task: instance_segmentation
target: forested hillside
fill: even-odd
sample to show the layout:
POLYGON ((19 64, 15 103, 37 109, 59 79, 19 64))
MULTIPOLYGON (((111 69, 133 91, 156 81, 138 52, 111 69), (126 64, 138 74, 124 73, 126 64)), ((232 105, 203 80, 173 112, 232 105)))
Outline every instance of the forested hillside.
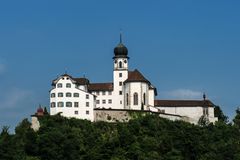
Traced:
POLYGON ((151 115, 140 117, 127 123, 114 123, 97 122, 93 123, 85 120, 73 119, 69 119, 58 116, 45 116, 40 119, 41 127, 38 132, 34 132, 30 127, 30 123, 26 118, 17 126, 13 135, 8 133, 8 128, 3 126, 0 136, 0 159, 3 160, 81 160, 123 160, 127 159, 132 160, 152 160, 156 159, 163 160, 192 160, 196 159, 201 160, 240 160, 240 112, 238 111, 234 120, 234 124, 227 124, 224 120, 220 120, 216 125, 211 124, 204 126, 199 126, 179 121, 174 122, 151 115))

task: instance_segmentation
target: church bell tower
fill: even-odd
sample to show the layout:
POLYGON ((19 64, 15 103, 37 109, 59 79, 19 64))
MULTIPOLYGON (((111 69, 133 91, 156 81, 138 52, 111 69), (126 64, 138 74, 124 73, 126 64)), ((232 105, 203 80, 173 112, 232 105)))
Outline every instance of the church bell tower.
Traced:
POLYGON ((113 110, 115 108, 124 108, 124 82, 128 77, 128 61, 129 59, 128 54, 128 50, 126 46, 122 43, 122 36, 120 33, 120 42, 114 49, 114 54, 113 61, 114 67, 113 74, 114 92, 113 110))

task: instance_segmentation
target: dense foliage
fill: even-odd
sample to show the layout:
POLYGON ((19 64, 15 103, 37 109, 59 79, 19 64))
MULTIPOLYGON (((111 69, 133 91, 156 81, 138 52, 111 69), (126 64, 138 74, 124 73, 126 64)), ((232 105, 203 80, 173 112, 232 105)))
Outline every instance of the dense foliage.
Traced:
POLYGON ((87 160, 123 160, 127 159, 134 160, 192 160, 196 159, 201 160, 234 160, 240 159, 240 113, 238 109, 236 118, 234 119, 235 125, 227 124, 223 121, 220 121, 214 125, 210 124, 206 126, 199 126, 179 121, 174 122, 151 115, 132 120, 128 123, 112 123, 98 122, 92 123, 85 120, 73 119, 69 119, 58 116, 45 116, 40 119, 41 127, 37 133, 30 128, 30 124, 26 118, 16 127, 14 135, 8 134, 8 127, 3 127, 0 136, 0 160, 78 160, 82 159, 87 160))

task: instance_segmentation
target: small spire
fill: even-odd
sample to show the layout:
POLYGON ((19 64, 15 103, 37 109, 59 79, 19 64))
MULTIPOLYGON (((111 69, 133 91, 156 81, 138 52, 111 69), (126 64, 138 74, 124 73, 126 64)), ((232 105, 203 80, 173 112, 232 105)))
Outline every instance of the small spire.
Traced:
POLYGON ((122 33, 120 33, 120 43, 122 43, 122 33))
POLYGON ((206 95, 204 91, 203 96, 204 102, 206 99, 206 95))
POLYGON ((122 43, 122 28, 120 28, 120 43, 122 43))

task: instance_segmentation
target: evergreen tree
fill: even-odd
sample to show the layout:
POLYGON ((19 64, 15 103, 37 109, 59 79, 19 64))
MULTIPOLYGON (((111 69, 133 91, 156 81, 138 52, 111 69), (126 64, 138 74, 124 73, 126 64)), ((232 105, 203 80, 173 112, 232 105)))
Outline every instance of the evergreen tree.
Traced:
POLYGON ((221 109, 220 106, 215 106, 214 111, 215 118, 216 116, 218 119, 218 121, 223 121, 221 122, 227 123, 228 121, 228 117, 225 115, 224 114, 221 109))

